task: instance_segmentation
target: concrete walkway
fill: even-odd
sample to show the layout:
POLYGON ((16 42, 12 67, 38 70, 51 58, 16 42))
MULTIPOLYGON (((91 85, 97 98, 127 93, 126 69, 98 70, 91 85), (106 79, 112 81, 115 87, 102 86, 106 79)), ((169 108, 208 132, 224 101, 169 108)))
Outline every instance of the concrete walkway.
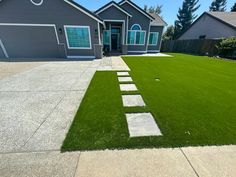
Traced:
POLYGON ((117 56, 113 56, 115 57, 104 57, 101 61, 100 65, 98 69, 98 71, 130 71, 130 69, 126 64, 121 57, 117 56))
POLYGON ((189 148, 163 149, 154 149, 111 151, 75 152, 67 153, 60 153, 59 149, 73 119, 75 113, 90 82, 92 77, 96 70, 130 70, 121 58, 113 58, 109 57, 102 60, 88 61, 64 62, 24 63, 13 63, 0 62, 0 177, 29 177, 33 176, 42 177, 166 177, 223 177, 236 177, 236 146, 209 147, 189 148))
POLYGON ((137 54, 131 55, 133 54, 127 55, 124 56, 133 56, 131 57, 136 56, 150 57, 171 57, 173 56, 162 53, 148 53, 144 54, 137 54))

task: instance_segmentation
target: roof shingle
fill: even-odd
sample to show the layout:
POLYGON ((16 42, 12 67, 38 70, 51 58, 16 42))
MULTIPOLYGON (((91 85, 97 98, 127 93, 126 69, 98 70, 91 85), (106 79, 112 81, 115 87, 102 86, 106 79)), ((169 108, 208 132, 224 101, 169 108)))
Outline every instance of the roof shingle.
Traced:
POLYGON ((154 13, 149 13, 154 19, 151 23, 152 26, 167 26, 167 23, 158 15, 154 13))
POLYGON ((236 12, 205 12, 208 14, 220 20, 225 22, 226 23, 227 23, 232 26, 236 27, 236 12))

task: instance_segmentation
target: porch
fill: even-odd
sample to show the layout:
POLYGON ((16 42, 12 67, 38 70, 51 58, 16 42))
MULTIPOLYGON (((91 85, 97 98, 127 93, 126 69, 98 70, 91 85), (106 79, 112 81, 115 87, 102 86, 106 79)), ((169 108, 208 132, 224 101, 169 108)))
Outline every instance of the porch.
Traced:
POLYGON ((125 21, 123 20, 104 20, 105 22, 105 28, 103 31, 103 50, 106 56, 111 54, 114 55, 127 54, 126 35, 126 30, 127 32, 125 21))

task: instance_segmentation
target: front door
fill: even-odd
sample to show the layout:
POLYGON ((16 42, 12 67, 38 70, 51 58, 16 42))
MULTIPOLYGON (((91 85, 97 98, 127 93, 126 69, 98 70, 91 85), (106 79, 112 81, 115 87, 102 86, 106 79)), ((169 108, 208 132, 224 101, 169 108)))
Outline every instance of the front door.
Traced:
POLYGON ((120 38, 121 34, 121 26, 117 26, 117 25, 115 26, 111 26, 111 51, 115 52, 120 51, 121 47, 121 42, 120 38))
POLYGON ((112 34, 111 37, 111 49, 114 50, 118 50, 118 42, 119 40, 118 41, 118 37, 119 39, 118 34, 112 34))

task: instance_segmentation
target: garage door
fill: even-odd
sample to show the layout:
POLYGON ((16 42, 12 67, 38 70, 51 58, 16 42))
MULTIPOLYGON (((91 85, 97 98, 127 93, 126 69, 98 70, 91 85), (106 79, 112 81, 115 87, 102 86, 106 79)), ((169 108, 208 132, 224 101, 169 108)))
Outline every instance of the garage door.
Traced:
POLYGON ((55 32, 55 28, 52 26, 33 26, 11 25, 0 25, 0 37, 9 56, 9 58, 57 58, 62 56, 61 51, 61 47, 63 46, 58 45, 57 37, 55 32))

